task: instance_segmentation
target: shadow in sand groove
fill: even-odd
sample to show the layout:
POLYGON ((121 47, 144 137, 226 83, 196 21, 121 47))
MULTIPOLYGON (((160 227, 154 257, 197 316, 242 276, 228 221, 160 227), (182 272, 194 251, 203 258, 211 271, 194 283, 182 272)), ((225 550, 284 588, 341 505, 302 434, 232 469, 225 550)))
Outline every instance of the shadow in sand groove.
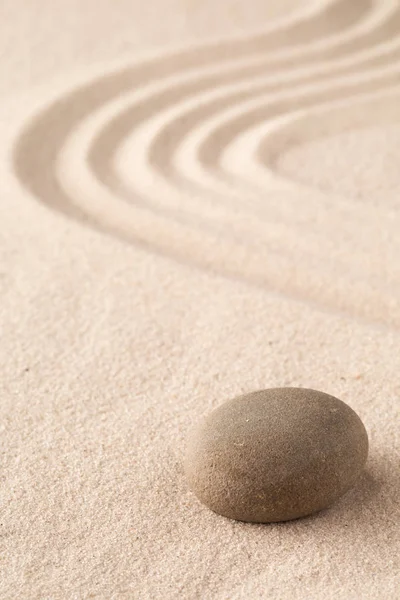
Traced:
MULTIPOLYGON (((384 118, 396 120, 398 115, 388 91, 395 97, 400 79, 400 10, 397 2, 331 0, 317 4, 263 31, 239 38, 211 42, 143 60, 89 81, 65 94, 30 120, 19 134, 13 150, 15 173, 22 184, 44 204, 88 225, 178 260, 328 307, 379 322, 400 323, 400 314, 394 303, 400 280, 400 274, 395 273, 391 286, 379 281, 381 266, 372 262, 365 270, 365 249, 350 232, 362 219, 365 230, 373 235, 376 219, 360 214, 359 208, 349 200, 334 200, 318 192, 285 180, 273 171, 277 149, 306 140, 303 123, 314 123, 325 110, 322 124, 328 131, 331 111, 333 131, 340 129, 341 122, 360 127, 376 121, 377 94, 382 107, 391 105, 384 118), (343 236, 339 250, 333 225, 350 234, 343 236), (357 109, 363 107, 363 122, 357 124, 357 109), (368 299, 361 306, 358 297, 368 299)), ((397 223, 385 222, 390 233, 397 223)))

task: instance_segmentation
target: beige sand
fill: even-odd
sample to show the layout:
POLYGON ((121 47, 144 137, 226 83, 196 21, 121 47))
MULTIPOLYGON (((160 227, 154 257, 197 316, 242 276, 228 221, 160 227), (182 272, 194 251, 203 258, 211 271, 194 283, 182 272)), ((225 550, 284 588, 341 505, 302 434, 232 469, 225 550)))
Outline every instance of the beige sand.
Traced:
POLYGON ((400 3, 396 0, 284 0, 98 1, 3 0, 0 7, 0 240, 1 572, 0 597, 6 599, 273 599, 395 599, 399 598, 400 388, 399 365, 400 329, 400 3), (364 421, 370 437, 370 455, 363 480, 333 508, 309 519, 267 526, 238 523, 217 516, 199 504, 187 488, 181 464, 187 430, 202 416, 230 396, 260 388, 285 385, 310 387, 333 394, 351 405, 364 421))

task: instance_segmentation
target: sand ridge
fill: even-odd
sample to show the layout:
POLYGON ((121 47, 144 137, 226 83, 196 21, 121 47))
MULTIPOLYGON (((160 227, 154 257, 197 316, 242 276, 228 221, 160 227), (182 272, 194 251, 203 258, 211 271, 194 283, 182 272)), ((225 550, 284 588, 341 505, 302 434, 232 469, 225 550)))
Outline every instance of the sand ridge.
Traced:
MULTIPOLYGON (((1 597, 172 600, 292 599, 397 600, 399 585, 398 506, 400 442, 398 356, 400 319, 399 212, 396 167, 400 96, 400 4, 398 0, 326 0, 274 2, 171 0, 168 11, 160 0, 146 4, 117 0, 65 4, 44 0, 37 4, 43 28, 31 17, 33 3, 20 3, 20 20, 33 19, 26 46, 11 36, 17 58, 28 47, 28 83, 47 74, 48 81, 0 104, 0 294, 0 414, 2 501, 0 512, 1 597), (233 395, 279 386, 310 387, 340 397, 360 415, 370 436, 370 457, 360 485, 324 514, 285 526, 253 527, 219 518, 196 502, 181 471, 186 432, 204 415, 233 395)), ((19 81, 18 62, 0 52, 0 65, 12 81, 19 81)), ((15 1, 6 0, 2 29, 12 28, 15 1)))
MULTIPOLYGON (((313 117, 321 130, 328 121, 334 134, 361 117, 360 126, 368 125, 380 113, 387 123, 398 121, 399 43, 400 10, 397 1, 376 2, 361 1, 351 5, 338 1, 314 4, 314 8, 279 25, 247 37, 222 40, 178 51, 106 74, 68 93, 36 116, 17 137, 14 155, 16 175, 42 202, 126 238, 141 241, 162 251, 225 274, 277 289, 294 296, 384 323, 387 316, 400 325, 400 315, 393 303, 400 285, 400 275, 386 291, 371 289, 369 281, 383 267, 371 264, 371 273, 354 283, 358 270, 356 240, 350 239, 353 264, 339 266, 332 243, 332 209, 337 219, 335 227, 351 228, 351 205, 344 216, 314 190, 302 190, 275 176, 267 148, 273 148, 274 155, 306 140, 313 117), (304 228, 311 219, 298 222, 296 207, 300 201, 311 218, 313 242, 321 248, 318 262, 308 256, 309 236, 302 245, 304 228), (359 294, 369 295, 368 310, 356 307, 359 294), (326 270, 328 260, 335 271, 326 270), (327 281, 321 294, 321 280, 327 281), (295 263, 293 256, 304 258, 295 263)), ((374 236, 375 219, 367 219, 363 226, 374 236)), ((395 232, 398 222, 385 220, 384 226, 395 232)), ((364 245, 358 254, 363 261, 364 245)))

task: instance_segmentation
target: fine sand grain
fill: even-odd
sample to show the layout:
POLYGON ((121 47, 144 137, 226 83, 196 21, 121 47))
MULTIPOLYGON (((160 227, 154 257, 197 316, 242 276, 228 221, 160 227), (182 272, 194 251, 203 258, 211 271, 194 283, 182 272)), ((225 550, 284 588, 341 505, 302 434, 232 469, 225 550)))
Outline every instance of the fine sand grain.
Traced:
POLYGON ((38 599, 233 600, 282 599, 397 600, 400 587, 399 501, 400 487, 400 234, 400 0, 245 0, 97 1, 3 0, 0 7, 0 475, 0 598, 38 599), (257 389, 283 386, 316 388, 345 400, 363 419, 370 439, 370 457, 362 481, 332 508, 313 517, 284 524, 254 525, 230 521, 207 510, 188 490, 182 466, 186 434, 199 419, 228 398, 257 389))

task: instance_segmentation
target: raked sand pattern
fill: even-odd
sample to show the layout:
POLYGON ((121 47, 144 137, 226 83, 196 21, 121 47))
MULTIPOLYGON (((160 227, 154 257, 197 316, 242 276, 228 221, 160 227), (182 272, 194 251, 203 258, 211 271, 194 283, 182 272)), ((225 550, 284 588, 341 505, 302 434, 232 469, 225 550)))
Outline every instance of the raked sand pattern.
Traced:
MULTIPOLYGON (((400 210, 395 191, 400 189, 400 178, 392 183, 391 205, 374 201, 376 190, 360 199, 351 189, 341 192, 327 169, 318 176, 318 163, 313 159, 314 174, 293 173, 285 162, 299 148, 329 154, 331 144, 341 147, 341 137, 350 129, 365 136, 376 125, 396 133, 400 117, 400 6, 396 0, 328 0, 307 4, 301 11, 261 31, 233 39, 223 39, 152 56, 81 83, 44 108, 22 127, 13 147, 14 168, 20 182, 44 204, 102 230, 186 262, 366 320, 400 327, 400 235, 400 210), (373 253, 368 251, 371 238, 375 240, 373 253), (339 247, 336 240, 338 228, 341 232, 339 247)), ((356 162, 347 166, 357 170, 356 162)))
POLYGON ((1 0, 0 11, 0 191, 0 600, 399 600, 400 384, 400 0, 40 0, 1 0), (215 515, 191 495, 182 467, 187 434, 200 418, 229 398, 256 390, 286 386, 314 388, 344 400, 361 416, 371 443, 366 470, 357 485, 331 508, 307 519, 267 525, 240 523, 215 515))

